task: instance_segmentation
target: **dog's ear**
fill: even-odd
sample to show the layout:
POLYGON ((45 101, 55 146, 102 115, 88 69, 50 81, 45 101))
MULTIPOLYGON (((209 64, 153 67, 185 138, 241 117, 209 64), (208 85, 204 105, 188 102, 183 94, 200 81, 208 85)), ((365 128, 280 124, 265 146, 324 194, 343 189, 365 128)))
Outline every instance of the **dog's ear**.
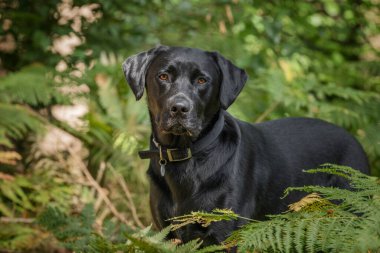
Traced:
POLYGON ((244 86, 246 82, 248 77, 245 70, 239 68, 232 63, 217 52, 212 52, 214 58, 219 67, 221 74, 220 95, 220 99, 221 107, 226 110, 234 101, 244 86))
POLYGON ((141 98, 143 94, 145 85, 146 73, 150 64, 156 55, 160 52, 167 50, 170 47, 164 46, 159 46, 150 50, 131 56, 126 59, 122 65, 122 67, 125 77, 135 96, 137 101, 141 98))

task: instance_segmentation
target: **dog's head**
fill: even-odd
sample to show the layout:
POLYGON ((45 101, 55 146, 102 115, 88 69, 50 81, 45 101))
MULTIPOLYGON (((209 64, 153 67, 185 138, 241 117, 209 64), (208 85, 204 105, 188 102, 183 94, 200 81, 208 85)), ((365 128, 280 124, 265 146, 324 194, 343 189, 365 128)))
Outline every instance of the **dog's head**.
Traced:
POLYGON ((235 66, 217 52, 207 52, 197 49, 177 47, 160 46, 130 57, 123 64, 123 69, 126 79, 135 95, 137 101, 141 98, 146 87, 148 98, 148 105, 151 118, 155 130, 162 134, 191 136, 194 141, 208 125, 220 109, 227 109, 237 97, 244 85, 247 79, 245 71, 235 66))

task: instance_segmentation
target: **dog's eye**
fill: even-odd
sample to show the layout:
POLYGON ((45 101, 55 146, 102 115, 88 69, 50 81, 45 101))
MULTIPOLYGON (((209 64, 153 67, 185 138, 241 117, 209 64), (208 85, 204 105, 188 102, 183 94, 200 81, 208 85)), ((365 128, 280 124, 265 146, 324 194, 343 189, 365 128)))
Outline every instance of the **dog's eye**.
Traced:
POLYGON ((165 81, 167 81, 169 78, 170 77, 166 74, 161 74, 158 76, 160 80, 165 81))
POLYGON ((198 84, 204 84, 208 81, 204 78, 199 78, 197 81, 198 84))

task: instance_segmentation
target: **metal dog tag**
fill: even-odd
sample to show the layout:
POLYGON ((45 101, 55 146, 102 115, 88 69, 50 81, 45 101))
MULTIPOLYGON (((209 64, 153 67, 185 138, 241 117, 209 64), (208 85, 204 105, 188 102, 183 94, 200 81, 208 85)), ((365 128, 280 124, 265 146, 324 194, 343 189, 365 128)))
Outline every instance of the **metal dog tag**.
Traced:
POLYGON ((160 167, 160 172, 162 177, 163 176, 164 178, 165 172, 165 165, 162 164, 160 167))
POLYGON ((164 158, 163 160, 161 160, 159 161, 160 167, 160 172, 162 177, 166 176, 165 175, 165 166, 167 162, 164 158))

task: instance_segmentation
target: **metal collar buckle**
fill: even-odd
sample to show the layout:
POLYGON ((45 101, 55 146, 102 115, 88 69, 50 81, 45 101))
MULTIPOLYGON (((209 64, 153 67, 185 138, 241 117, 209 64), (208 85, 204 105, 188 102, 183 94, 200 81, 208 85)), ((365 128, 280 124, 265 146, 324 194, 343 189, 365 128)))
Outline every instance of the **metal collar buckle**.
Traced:
POLYGON ((180 150, 176 148, 173 149, 167 149, 168 160, 171 162, 179 161, 183 161, 191 158, 192 156, 191 149, 189 148, 186 149, 187 153, 185 154, 187 155, 178 159, 176 159, 173 157, 173 153, 171 153, 176 151, 180 150))

